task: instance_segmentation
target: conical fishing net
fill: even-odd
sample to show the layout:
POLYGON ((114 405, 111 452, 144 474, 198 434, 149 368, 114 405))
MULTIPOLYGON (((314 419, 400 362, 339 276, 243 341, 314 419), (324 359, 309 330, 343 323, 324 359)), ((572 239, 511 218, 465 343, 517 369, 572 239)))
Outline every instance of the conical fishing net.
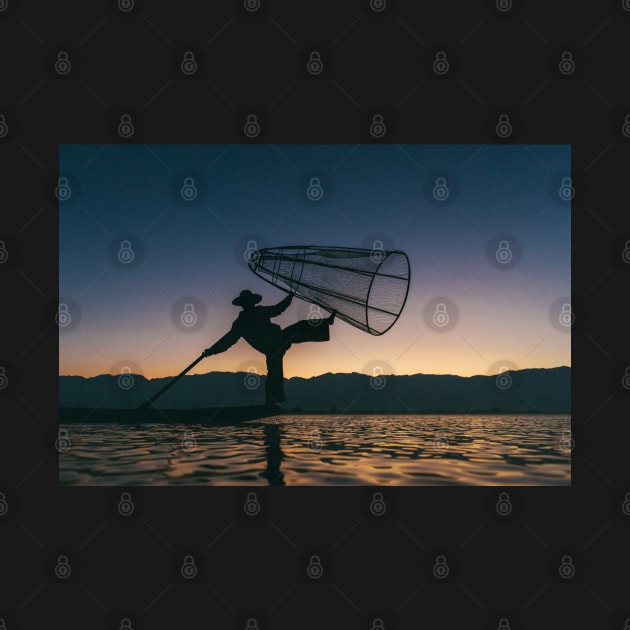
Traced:
POLYGON ((403 251, 389 251, 351 248, 312 246, 293 246, 261 249, 252 253, 249 262, 250 269, 267 282, 287 292, 292 292, 302 299, 320 306, 329 311, 337 310, 337 317, 358 328, 374 335, 381 335, 393 326, 402 311, 408 292, 410 274, 408 257, 403 251))

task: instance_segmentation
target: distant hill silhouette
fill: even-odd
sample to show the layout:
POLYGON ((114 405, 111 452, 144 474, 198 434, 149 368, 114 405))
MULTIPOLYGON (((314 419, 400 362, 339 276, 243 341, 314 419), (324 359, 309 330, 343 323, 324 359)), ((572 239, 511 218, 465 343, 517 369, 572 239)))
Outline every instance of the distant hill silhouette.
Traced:
MULTIPOLYGON (((571 413, 571 368, 563 367, 513 371, 502 377, 481 375, 469 377, 424 374, 372 377, 357 373, 328 373, 310 378, 295 377, 284 381, 287 399, 283 406, 290 410, 309 412, 360 413, 473 413, 490 412, 539 413, 571 413)), ((164 408, 183 408, 264 404, 264 377, 248 373, 211 372, 206 374, 185 376, 156 402, 156 406, 164 408)), ((172 378, 147 379, 138 375, 120 381, 118 376, 100 375, 95 377, 59 376, 59 405, 66 407, 92 407, 133 408, 148 399, 172 378)))

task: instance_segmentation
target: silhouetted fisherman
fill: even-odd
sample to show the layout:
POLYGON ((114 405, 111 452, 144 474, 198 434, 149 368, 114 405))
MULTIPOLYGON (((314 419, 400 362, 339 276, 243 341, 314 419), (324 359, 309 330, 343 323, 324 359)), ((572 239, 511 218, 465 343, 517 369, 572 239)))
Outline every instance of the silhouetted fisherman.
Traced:
POLYGON ((224 352, 242 337, 254 348, 265 355, 267 368, 266 391, 266 405, 273 405, 285 401, 283 369, 283 360, 284 354, 292 344, 310 341, 326 341, 330 340, 329 327, 333 322, 336 312, 332 312, 328 318, 309 320, 302 320, 284 329, 270 321, 270 318, 278 316, 290 305, 293 296, 290 294, 275 306, 256 306, 262 299, 261 295, 252 293, 248 290, 244 290, 231 303, 243 307, 230 331, 204 352, 204 357, 224 352))

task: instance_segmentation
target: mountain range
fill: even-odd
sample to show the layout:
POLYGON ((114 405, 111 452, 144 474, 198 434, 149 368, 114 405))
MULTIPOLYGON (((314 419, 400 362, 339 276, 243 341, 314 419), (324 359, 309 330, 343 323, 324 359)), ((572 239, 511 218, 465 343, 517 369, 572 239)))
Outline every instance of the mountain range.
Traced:
MULTIPOLYGON (((285 380, 286 401, 282 405, 293 412, 318 413, 493 413, 571 413, 571 367, 563 367, 516 370, 493 376, 479 375, 469 377, 427 374, 370 376, 358 373, 328 373, 309 378, 294 377, 285 380)), ((184 408, 264 404, 265 376, 246 372, 211 372, 205 374, 184 376, 155 402, 155 406, 163 408, 184 408)), ((59 406, 93 408, 93 407, 134 408, 159 391, 172 377, 147 379, 141 375, 130 374, 116 375, 104 374, 93 377, 59 376, 59 406)))

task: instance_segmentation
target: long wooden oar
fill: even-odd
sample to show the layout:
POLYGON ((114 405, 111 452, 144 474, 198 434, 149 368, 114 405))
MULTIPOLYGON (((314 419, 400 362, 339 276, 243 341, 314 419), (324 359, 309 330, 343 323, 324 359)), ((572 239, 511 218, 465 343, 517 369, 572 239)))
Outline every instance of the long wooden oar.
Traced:
POLYGON ((196 365, 206 356, 203 352, 199 357, 188 366, 161 389, 150 399, 137 407, 138 410, 142 410, 146 409, 158 398, 196 365))

